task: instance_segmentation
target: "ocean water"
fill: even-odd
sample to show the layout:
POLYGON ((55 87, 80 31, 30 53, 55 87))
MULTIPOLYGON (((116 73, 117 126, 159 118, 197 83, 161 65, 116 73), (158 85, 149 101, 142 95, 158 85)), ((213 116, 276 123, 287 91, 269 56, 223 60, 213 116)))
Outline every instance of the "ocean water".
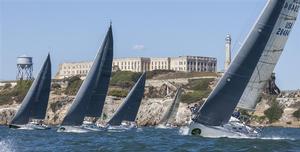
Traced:
POLYGON ((65 151, 70 152, 80 152, 91 151, 108 152, 112 151, 133 152, 145 151, 174 152, 224 152, 242 152, 246 151, 253 152, 266 152, 270 151, 275 152, 300 152, 300 129, 274 128, 264 128, 261 139, 242 139, 220 138, 215 139, 189 136, 181 133, 184 129, 167 129, 145 128, 139 128, 121 132, 105 131, 101 132, 79 133, 57 133, 55 128, 46 131, 32 130, 16 130, 10 129, 5 126, 0 126, 0 152, 50 152, 54 151, 61 152, 65 151))

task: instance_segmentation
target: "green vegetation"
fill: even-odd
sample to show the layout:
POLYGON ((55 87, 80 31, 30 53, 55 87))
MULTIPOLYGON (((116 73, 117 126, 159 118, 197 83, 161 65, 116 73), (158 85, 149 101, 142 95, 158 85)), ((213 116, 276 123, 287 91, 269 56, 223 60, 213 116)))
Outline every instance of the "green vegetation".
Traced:
POLYGON ((262 123, 264 120, 265 122, 266 116, 261 116, 253 115, 252 117, 251 115, 251 120, 253 120, 259 123, 262 123))
POLYGON ((209 88, 210 83, 215 79, 190 79, 189 82, 186 87, 187 88, 191 90, 200 91, 205 91, 210 90, 210 86, 209 88))
POLYGON ((66 95, 76 95, 76 94, 78 91, 83 81, 81 80, 79 76, 74 76, 69 78, 65 81, 68 81, 68 85, 64 92, 66 95))
POLYGON ((181 102, 188 103, 193 103, 199 101, 200 101, 204 98, 208 97, 211 91, 210 84, 214 79, 192 79, 191 81, 190 79, 188 84, 183 87, 190 90, 194 90, 192 92, 188 92, 188 93, 182 95, 181 98, 181 102))
POLYGON ((16 86, 13 88, 11 88, 11 85, 7 85, 0 93, 0 105, 8 104, 12 103, 13 100, 17 102, 18 103, 22 102, 22 101, 29 89, 32 83, 32 81, 30 80, 21 80, 23 81, 18 81, 16 86))
POLYGON ((283 113, 283 109, 279 104, 278 102, 274 101, 273 101, 270 108, 265 111, 264 112, 265 115, 268 119, 270 124, 271 123, 278 121, 281 118, 283 113))
POLYGON ((205 98, 209 95, 210 91, 208 90, 204 91, 199 91, 189 92, 185 94, 182 95, 180 101, 184 103, 189 103, 187 104, 194 103, 200 101, 204 98, 205 98))
POLYGON ((154 72, 159 73, 152 76, 151 77, 151 73, 149 73, 149 77, 147 78, 153 78, 158 80, 169 79, 187 78, 198 77, 207 77, 205 76, 212 77, 217 77, 217 73, 213 72, 177 72, 165 70, 160 70, 155 71, 151 71, 154 72))
POLYGON ((156 76, 169 73, 175 73, 175 71, 171 70, 155 70, 151 71, 148 71, 147 74, 147 79, 151 79, 156 76))
POLYGON ((124 89, 113 89, 109 91, 108 94, 108 95, 118 97, 126 97, 128 93, 128 90, 124 89))
POLYGON ((102 120, 106 120, 107 118, 107 117, 106 113, 103 113, 102 116, 102 120))
POLYGON ((141 74, 142 73, 138 73, 127 71, 117 71, 112 73, 112 77, 110 81, 110 85, 115 86, 117 86, 123 88, 129 88, 134 85, 137 80, 141 74))
POLYGON ((298 119, 300 119, 300 107, 298 110, 293 113, 293 116, 297 118, 298 119))

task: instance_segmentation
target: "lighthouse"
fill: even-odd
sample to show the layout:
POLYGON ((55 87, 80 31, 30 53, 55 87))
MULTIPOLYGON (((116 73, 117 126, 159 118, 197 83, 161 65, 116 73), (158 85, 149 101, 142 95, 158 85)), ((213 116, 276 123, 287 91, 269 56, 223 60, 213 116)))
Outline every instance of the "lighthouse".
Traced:
POLYGON ((229 34, 226 35, 225 44, 225 58, 224 71, 228 71, 226 70, 228 69, 231 62, 231 35, 229 34))

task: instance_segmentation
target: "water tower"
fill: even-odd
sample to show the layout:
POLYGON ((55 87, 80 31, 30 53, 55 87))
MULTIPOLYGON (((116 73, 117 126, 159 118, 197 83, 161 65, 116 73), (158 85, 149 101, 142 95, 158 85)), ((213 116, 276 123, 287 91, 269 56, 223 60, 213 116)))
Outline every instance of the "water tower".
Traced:
POLYGON ((25 55, 24 55, 17 57, 17 74, 16 79, 19 80, 32 80, 33 78, 33 74, 32 76, 33 70, 33 66, 32 57, 29 57, 25 55))

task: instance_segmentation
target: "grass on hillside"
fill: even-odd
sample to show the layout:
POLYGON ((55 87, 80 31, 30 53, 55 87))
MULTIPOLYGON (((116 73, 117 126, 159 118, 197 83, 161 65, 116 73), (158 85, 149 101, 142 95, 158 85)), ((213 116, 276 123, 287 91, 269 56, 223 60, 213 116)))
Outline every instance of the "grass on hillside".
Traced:
POLYGON ((21 80, 23 81, 18 81, 16 86, 12 88, 8 87, 3 88, 3 89, 0 93, 0 105, 9 104, 13 103, 12 102, 12 101, 16 101, 17 103, 21 103, 23 99, 26 95, 33 81, 29 80, 21 80))
POLYGON ((80 87, 83 82, 83 80, 81 80, 79 76, 74 76, 69 78, 65 81, 68 81, 68 85, 65 90, 64 93, 67 95, 76 95, 80 87))
POLYGON ((117 86, 123 88, 129 88, 134 85, 138 78, 140 77, 141 73, 137 73, 128 71, 116 71, 118 72, 113 72, 112 75, 110 82, 110 85, 113 86, 117 86))
POLYGON ((210 87, 211 82, 215 80, 213 79, 191 79, 188 84, 183 87, 184 88, 190 90, 192 90, 192 92, 188 92, 182 95, 181 98, 181 102, 186 103, 193 103, 198 102, 203 100, 203 98, 207 98, 211 91, 212 91, 210 87))
POLYGON ((275 100, 276 101, 272 101, 271 107, 268 109, 264 111, 264 113, 266 117, 267 119, 268 117, 269 123, 272 123, 277 121, 281 118, 284 111, 283 110, 283 109, 277 101, 275 100))

